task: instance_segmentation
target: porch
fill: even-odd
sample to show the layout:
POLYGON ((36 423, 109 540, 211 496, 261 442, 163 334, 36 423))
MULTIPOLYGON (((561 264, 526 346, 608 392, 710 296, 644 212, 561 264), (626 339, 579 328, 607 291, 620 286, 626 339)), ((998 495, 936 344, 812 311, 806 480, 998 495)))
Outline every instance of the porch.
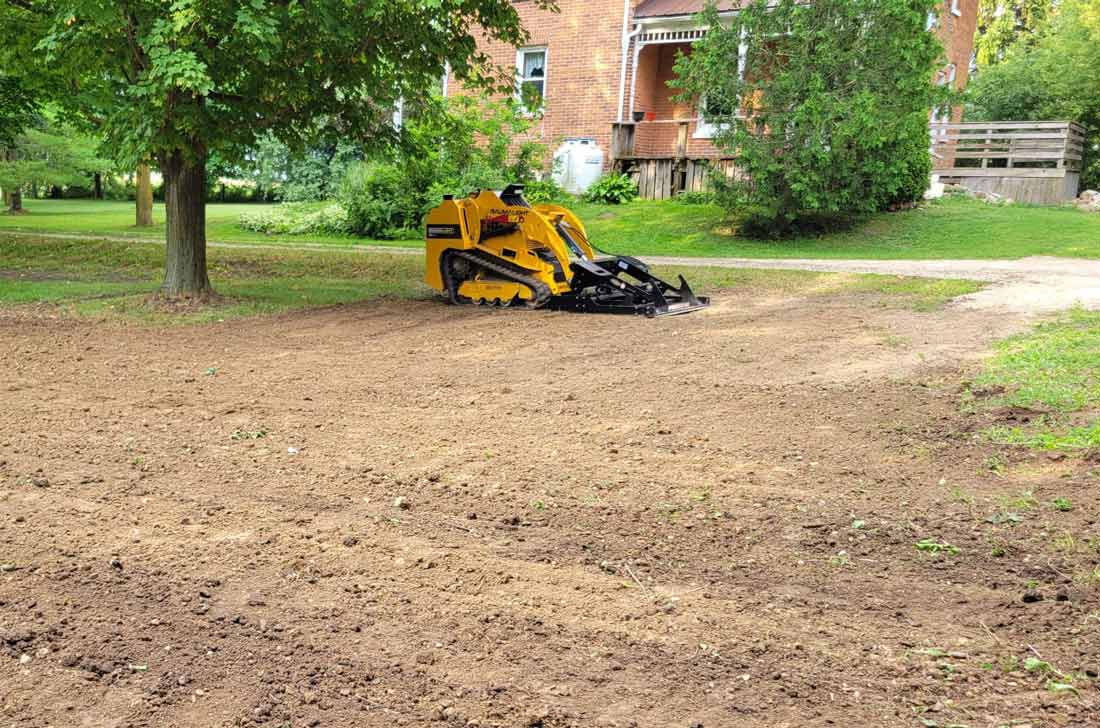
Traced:
POLYGON ((637 35, 628 67, 629 89, 624 95, 624 108, 619 121, 613 125, 610 159, 613 169, 631 176, 638 184, 640 195, 646 199, 667 199, 685 191, 704 191, 709 186, 709 171, 717 169, 728 175, 733 175, 732 159, 713 144, 716 129, 706 122, 701 103, 677 99, 680 90, 675 87, 675 61, 681 55, 690 55, 693 41, 702 36, 702 29, 680 27, 676 29, 653 28, 637 35))

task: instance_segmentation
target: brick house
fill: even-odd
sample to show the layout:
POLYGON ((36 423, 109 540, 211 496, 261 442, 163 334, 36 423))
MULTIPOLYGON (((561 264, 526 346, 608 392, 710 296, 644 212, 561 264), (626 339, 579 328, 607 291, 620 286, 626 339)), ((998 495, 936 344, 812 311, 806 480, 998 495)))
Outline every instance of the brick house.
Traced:
MULTIPOLYGON (((553 148, 565 138, 590 137, 606 154, 607 164, 637 161, 667 169, 676 177, 669 188, 659 183, 655 189, 642 188, 645 196, 661 197, 692 186, 694 164, 720 164, 723 153, 712 145, 713 130, 703 119, 698 104, 676 103, 672 98, 678 92, 667 85, 674 77, 673 64, 678 53, 691 54, 692 44, 706 32, 695 19, 705 0, 558 0, 559 14, 541 10, 530 0, 514 0, 531 40, 527 46, 518 49, 495 41, 483 46, 495 63, 516 69, 517 81, 543 96, 542 115, 537 124, 536 137, 553 148)), ((947 65, 937 76, 937 81, 963 88, 967 82, 973 50, 979 0, 944 0, 939 17, 928 19, 939 31, 946 49, 947 65)), ((720 12, 734 17, 740 0, 721 0, 720 12)))

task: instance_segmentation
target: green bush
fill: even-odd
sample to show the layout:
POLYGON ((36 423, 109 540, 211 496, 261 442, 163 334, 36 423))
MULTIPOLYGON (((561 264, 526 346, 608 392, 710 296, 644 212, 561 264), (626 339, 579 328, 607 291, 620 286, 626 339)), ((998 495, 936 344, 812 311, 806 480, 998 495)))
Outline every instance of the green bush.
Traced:
MULTIPOLYGON (((452 99, 434 99, 419 109, 407 109, 402 147, 382 160, 354 165, 349 169, 340 192, 340 201, 347 211, 350 229, 355 234, 375 238, 404 238, 420 227, 423 215, 439 204, 444 195, 464 196, 474 189, 501 189, 511 183, 533 183, 546 156, 544 145, 524 139, 534 122, 511 100, 483 104, 469 97, 457 97, 452 99)), ((553 188, 535 183, 537 194, 557 195, 553 188)))
POLYGON ((716 197, 714 193, 710 191, 684 191, 672 198, 674 202, 685 205, 709 205, 716 203, 716 197))
POLYGON ((348 229, 358 235, 378 239, 399 237, 393 232, 409 226, 420 217, 418 195, 408 188, 408 179, 403 169, 398 164, 362 163, 352 166, 348 171, 340 197, 341 203, 347 214, 348 229))
POLYGON ((103 190, 105 199, 116 201, 133 201, 136 196, 135 186, 133 182, 122 176, 110 175, 105 175, 104 178, 103 190))
POLYGON ((544 180, 532 180, 525 183, 525 197, 531 204, 552 204, 567 205, 576 200, 552 179, 548 178, 544 180))
POLYGON ((927 187, 931 168, 928 135, 929 109, 950 103, 950 90, 931 82, 943 49, 935 35, 926 31, 927 15, 942 8, 937 0, 816 0, 810 4, 794 0, 754 0, 740 11, 737 25, 723 24, 713 6, 706 12, 708 34, 675 63, 686 99, 707 98, 705 117, 719 129, 715 143, 736 158, 741 175, 715 188, 720 204, 747 222, 741 231, 772 237, 790 234, 806 223, 813 227, 918 200, 927 187), (738 67, 739 47, 747 48, 747 68, 762 71, 739 76, 728 69, 738 67))
POLYGON ((69 185, 62 188, 62 199, 93 199, 94 193, 92 188, 80 185, 69 185))
POLYGON ((607 174, 602 177, 585 192, 584 199, 590 202, 608 204, 620 204, 630 202, 637 198, 638 194, 637 184, 628 176, 623 174, 607 174))
POLYGON ((299 235, 304 234, 327 234, 331 235, 347 233, 351 228, 347 211, 340 204, 330 204, 320 207, 313 205, 293 203, 288 203, 273 207, 264 207, 243 213, 239 216, 238 225, 243 229, 272 235, 277 234, 299 235))

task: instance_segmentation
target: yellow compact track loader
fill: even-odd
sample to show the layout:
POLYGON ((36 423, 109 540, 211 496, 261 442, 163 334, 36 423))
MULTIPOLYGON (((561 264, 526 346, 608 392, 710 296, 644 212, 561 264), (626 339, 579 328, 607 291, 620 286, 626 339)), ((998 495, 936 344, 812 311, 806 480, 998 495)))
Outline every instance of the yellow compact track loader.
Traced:
POLYGON ((641 314, 649 317, 682 314, 709 306, 709 298, 696 296, 681 275, 678 288, 652 275, 646 265, 633 257, 597 255, 597 250, 589 241, 583 225, 569 209, 554 205, 530 205, 524 198, 522 185, 511 185, 502 192, 478 191, 461 200, 448 196, 428 215, 426 227, 427 266, 425 281, 455 304, 472 303, 505 306, 517 305, 584 312, 641 314))

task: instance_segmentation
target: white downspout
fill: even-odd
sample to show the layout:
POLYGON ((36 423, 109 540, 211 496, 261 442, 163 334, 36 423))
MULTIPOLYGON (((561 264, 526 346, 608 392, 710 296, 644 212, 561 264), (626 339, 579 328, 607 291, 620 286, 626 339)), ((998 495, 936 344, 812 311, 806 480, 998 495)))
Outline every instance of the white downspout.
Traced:
POLYGON ((632 32, 628 32, 631 6, 631 0, 624 0, 624 7, 622 31, 621 65, 618 104, 618 123, 624 123, 624 109, 627 66, 627 59, 630 43, 641 31, 641 25, 636 26, 632 32))
POLYGON ((636 101, 637 71, 637 67, 639 60, 641 51, 645 44, 643 43, 635 44, 632 62, 634 71, 632 78, 630 96, 630 105, 633 112, 636 101))

